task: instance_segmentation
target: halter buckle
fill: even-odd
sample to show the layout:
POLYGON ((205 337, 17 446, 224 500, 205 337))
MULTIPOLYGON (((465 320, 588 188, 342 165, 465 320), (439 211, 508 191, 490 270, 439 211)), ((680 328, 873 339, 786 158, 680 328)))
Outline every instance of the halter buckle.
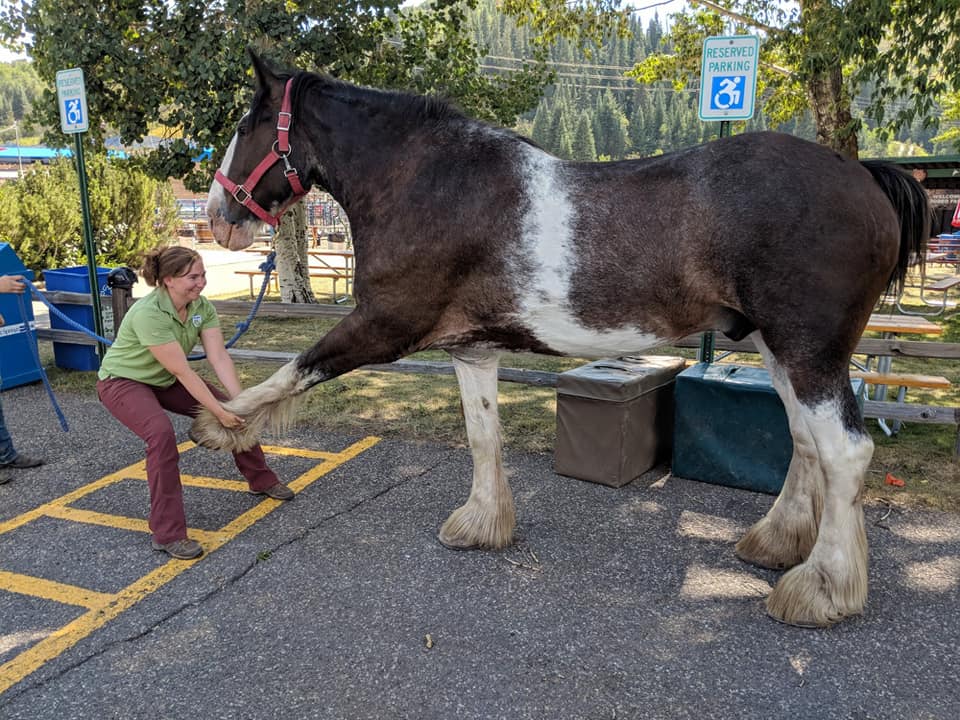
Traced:
POLYGON ((253 195, 241 185, 238 185, 234 190, 232 194, 235 200, 242 205, 246 206, 253 195), (246 197, 240 197, 242 192, 246 197))
POLYGON ((277 131, 288 132, 292 122, 292 113, 280 111, 278 115, 277 131))

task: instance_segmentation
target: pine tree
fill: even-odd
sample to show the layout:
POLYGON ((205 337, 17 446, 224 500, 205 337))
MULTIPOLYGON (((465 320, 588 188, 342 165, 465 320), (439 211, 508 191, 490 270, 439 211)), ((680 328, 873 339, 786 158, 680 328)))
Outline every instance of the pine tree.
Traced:
POLYGON ((589 114, 583 111, 579 117, 573 139, 571 151, 571 159, 581 161, 595 161, 597 158, 597 152, 595 143, 589 114))

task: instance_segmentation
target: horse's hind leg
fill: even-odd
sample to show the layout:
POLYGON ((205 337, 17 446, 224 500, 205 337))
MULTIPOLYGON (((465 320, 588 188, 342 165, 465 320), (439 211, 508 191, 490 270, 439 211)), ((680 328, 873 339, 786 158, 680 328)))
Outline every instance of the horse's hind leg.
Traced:
MULTIPOLYGON (((867 545, 861 500, 864 477, 873 452, 873 443, 865 429, 850 384, 846 366, 837 362, 832 370, 818 357, 819 366, 815 369, 794 359, 776 370, 786 381, 787 393, 780 393, 791 419, 791 431, 795 442, 815 452, 823 483, 822 508, 816 539, 802 563, 785 574, 767 599, 767 610, 774 618, 787 623, 805 626, 827 626, 849 616, 861 613, 867 598, 867 545)), ((789 518, 790 504, 769 517, 772 522, 797 523, 789 518)), ((803 501, 792 504, 807 518, 817 516, 812 506, 808 509, 803 501)), ((792 500, 797 498, 803 482, 794 485, 792 500)))
POLYGON ((824 481, 814 437, 808 428, 795 394, 783 368, 779 366, 762 340, 759 332, 754 332, 751 336, 770 372, 773 384, 784 404, 793 441, 793 452, 786 478, 780 494, 766 516, 756 523, 736 545, 736 553, 742 559, 753 564, 774 569, 786 569, 801 563, 809 554, 816 540, 822 506, 824 481))
POLYGON ((512 495, 504 474, 497 403, 497 378, 498 354, 480 351, 458 351, 452 358, 459 385, 468 438, 473 459, 473 483, 468 501, 452 513, 439 531, 439 542, 454 549, 501 548, 511 544, 515 525, 515 513, 512 495))

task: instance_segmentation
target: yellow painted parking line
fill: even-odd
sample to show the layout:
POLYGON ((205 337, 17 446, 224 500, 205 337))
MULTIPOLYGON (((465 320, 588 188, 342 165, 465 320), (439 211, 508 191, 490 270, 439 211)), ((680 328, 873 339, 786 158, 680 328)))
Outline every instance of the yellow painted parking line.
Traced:
POLYGON ((314 459, 339 460, 341 453, 326 451, 319 451, 281 446, 275 446, 263 445, 262 448, 266 454, 281 455, 286 455, 314 459))
POLYGON ((97 525, 146 533, 150 532, 147 520, 112 514, 109 514, 63 506, 54 506, 47 509, 46 516, 55 518, 88 524, 97 525))
MULTIPOLYGON (((67 505, 85 496, 116 483, 130 478, 139 479, 146 479, 145 460, 143 460, 81 487, 32 510, 0 523, 0 535, 4 534, 47 514, 50 509, 67 505)), ((178 449, 181 453, 186 449, 195 447, 194 443, 188 441, 178 445, 178 449)))
MULTIPOLYGON (((193 560, 170 560, 113 595, 108 595, 28 576, 0 572, 0 590, 6 589, 23 594, 85 607, 89 610, 0 666, 0 694, 54 658, 200 561, 261 519, 281 506, 282 501, 265 498, 218 531, 188 530, 189 536, 201 540, 206 554, 193 560)), ((0 535, 41 517, 50 516, 143 531, 145 521, 66 507, 69 503, 109 485, 138 475, 145 478, 145 462, 141 461, 71 492, 22 515, 0 524, 0 535)), ((266 445, 263 450, 269 454, 294 456, 322 460, 287 485, 298 493, 327 473, 372 447, 380 440, 376 437, 368 437, 339 452, 331 453, 266 445)), ((179 447, 181 453, 196 446, 191 442, 184 442, 179 447)), ((231 485, 220 489, 234 489, 231 485)))
POLYGON ((8 591, 55 601, 64 604, 81 606, 92 610, 103 607, 115 599, 115 595, 95 591, 71 585, 11 572, 0 571, 0 589, 8 591))
POLYGON ((222 490, 227 490, 235 492, 246 492, 250 489, 247 481, 227 480, 202 476, 181 474, 181 485, 186 486, 222 490))

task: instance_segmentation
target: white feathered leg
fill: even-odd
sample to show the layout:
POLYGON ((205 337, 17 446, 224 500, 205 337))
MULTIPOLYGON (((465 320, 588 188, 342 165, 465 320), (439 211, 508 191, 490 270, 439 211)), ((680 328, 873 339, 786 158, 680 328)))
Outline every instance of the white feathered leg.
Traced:
POLYGON ((194 442, 210 449, 243 452, 258 443, 263 432, 267 427, 279 433, 291 425, 296 413, 297 398, 308 386, 304 377, 298 372, 295 359, 283 366, 264 382, 243 391, 230 401, 223 403, 225 408, 245 419, 244 427, 234 430, 224 428, 214 414, 203 408, 194 420, 189 435, 194 442))
POLYGON ((823 510, 816 541, 805 562, 786 573, 767 599, 767 611, 776 619, 792 624, 804 626, 828 626, 849 616, 861 613, 866 603, 868 584, 868 553, 862 505, 862 492, 865 474, 873 453, 873 441, 866 433, 848 430, 844 426, 839 401, 829 401, 812 408, 803 408, 804 419, 815 441, 825 479, 823 510))
POLYGON ((459 385, 468 438, 473 459, 473 483, 468 501, 452 513, 439 531, 439 541, 446 546, 457 549, 488 548, 501 548, 511 544, 515 525, 515 513, 512 495, 503 470, 501 440, 497 401, 497 382, 498 354, 484 351, 464 351, 453 355, 453 362, 459 385))

